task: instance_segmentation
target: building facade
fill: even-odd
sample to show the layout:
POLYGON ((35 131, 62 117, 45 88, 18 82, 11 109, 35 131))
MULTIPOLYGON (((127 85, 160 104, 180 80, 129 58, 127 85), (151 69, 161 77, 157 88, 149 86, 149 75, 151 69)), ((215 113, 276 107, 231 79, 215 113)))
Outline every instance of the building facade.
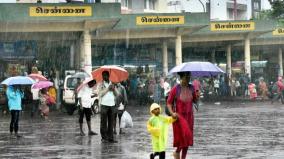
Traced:
POLYGON ((214 21, 233 20, 249 20, 253 18, 257 18, 259 15, 259 11, 264 10, 271 9, 271 7, 268 1, 269 0, 168 0, 167 5, 168 7, 167 12, 174 13, 189 12, 193 13, 198 12, 210 12, 210 19, 214 21))

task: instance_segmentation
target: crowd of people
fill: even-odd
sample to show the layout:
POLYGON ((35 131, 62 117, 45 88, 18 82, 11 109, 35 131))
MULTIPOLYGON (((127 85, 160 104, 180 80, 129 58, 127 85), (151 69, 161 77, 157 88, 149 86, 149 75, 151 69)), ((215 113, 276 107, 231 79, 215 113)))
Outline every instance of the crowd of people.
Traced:
MULTIPOLYGON (((85 81, 78 80, 74 93, 78 107, 79 119, 79 135, 85 136, 83 125, 84 116, 85 116, 88 129, 88 135, 98 135, 98 133, 93 131, 91 127, 91 120, 92 114, 91 105, 91 99, 97 95, 100 100, 100 133, 102 142, 117 143, 115 139, 114 134, 124 134, 123 130, 120 126, 122 116, 128 104, 128 95, 133 96, 138 95, 138 105, 150 106, 150 112, 151 116, 147 122, 147 129, 151 135, 152 141, 153 151, 150 155, 150 159, 154 159, 158 155, 160 159, 164 159, 166 155, 166 145, 168 137, 168 125, 173 124, 173 145, 176 149, 173 154, 175 159, 186 159, 188 148, 194 144, 194 104, 198 103, 199 98, 202 93, 211 92, 206 95, 219 96, 230 94, 233 96, 249 96, 253 101, 258 97, 263 100, 270 98, 272 103, 280 99, 284 103, 283 93, 284 87, 282 77, 278 77, 278 81, 267 84, 263 78, 259 78, 258 83, 253 83, 247 75, 240 77, 239 79, 233 78, 229 81, 222 74, 218 77, 204 78, 192 78, 190 72, 177 72, 179 78, 167 78, 157 77, 152 80, 141 79, 138 76, 135 81, 116 83, 110 82, 110 73, 107 71, 102 71, 102 82, 98 84, 95 79, 85 79, 85 81), (141 103, 141 94, 144 87, 148 89, 147 98, 150 98, 149 103, 141 103), (161 110, 162 100, 165 100, 167 113, 168 116, 161 115, 161 110), (93 91, 96 85, 97 91, 95 95, 93 91), (118 119, 118 130, 116 124, 118 119), (131 84, 135 83, 135 87, 131 84)), ((19 85, 11 85, 7 87, 6 93, 8 100, 8 107, 11 114, 10 133, 18 137, 22 137, 18 134, 20 113, 25 100, 30 101, 32 106, 31 113, 31 118, 38 114, 44 119, 48 119, 50 108, 56 104, 56 89, 52 86, 41 89, 28 89, 19 85)))

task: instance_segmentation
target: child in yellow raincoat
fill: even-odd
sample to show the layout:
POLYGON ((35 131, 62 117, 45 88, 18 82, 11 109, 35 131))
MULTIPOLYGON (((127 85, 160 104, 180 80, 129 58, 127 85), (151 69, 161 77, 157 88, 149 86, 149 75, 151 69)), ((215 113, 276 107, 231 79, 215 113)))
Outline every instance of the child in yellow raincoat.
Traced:
POLYGON ((176 120, 175 118, 160 115, 161 107, 157 103, 153 103, 150 108, 150 112, 152 116, 150 118, 147 123, 147 129, 150 133, 152 138, 152 146, 154 153, 151 153, 150 155, 150 159, 154 159, 156 157, 154 156, 159 156, 159 159, 165 159, 165 152, 168 136, 168 126, 176 120))

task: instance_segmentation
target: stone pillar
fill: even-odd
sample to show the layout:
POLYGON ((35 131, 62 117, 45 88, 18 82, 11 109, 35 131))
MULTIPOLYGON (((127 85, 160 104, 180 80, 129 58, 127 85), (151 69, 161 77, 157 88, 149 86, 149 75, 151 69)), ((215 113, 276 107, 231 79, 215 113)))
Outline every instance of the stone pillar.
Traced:
POLYGON ((214 63, 215 65, 216 61, 216 57, 215 59, 216 51, 215 49, 212 49, 211 58, 212 63, 214 63))
POLYGON ((280 46, 278 52, 278 57, 279 71, 279 76, 283 76, 283 66, 282 61, 283 63, 282 56, 282 49, 280 46))
POLYGON ((70 49, 70 68, 74 68, 75 64, 75 59, 74 61, 75 57, 75 44, 71 44, 70 49))
POLYGON ((79 40, 75 42, 75 68, 76 70, 80 70, 81 68, 81 54, 80 56, 81 52, 80 49, 81 51, 81 40, 79 40))
POLYGON ((166 75, 168 72, 168 55, 167 46, 167 42, 165 41, 163 41, 163 73, 166 75))
POLYGON ((227 71, 226 69, 228 75, 229 75, 230 80, 231 78, 232 72, 231 65, 232 61, 231 63, 231 45, 230 43, 227 47, 227 56, 226 54, 227 58, 227 69, 226 67, 227 71))
POLYGON ((245 74, 248 74, 249 78, 251 78, 251 70, 250 55, 250 40, 248 35, 245 39, 245 47, 244 45, 245 49, 244 47, 245 51, 245 74))
POLYGON ((181 35, 178 35, 176 38, 175 43, 176 41, 175 49, 176 63, 176 65, 180 65, 182 62, 182 42, 181 35))
POLYGON ((85 53, 84 49, 85 51, 84 44, 84 38, 83 33, 80 39, 80 63, 79 61, 80 65, 80 70, 84 70, 85 62, 85 53))
POLYGON ((87 73, 91 74, 92 68, 92 61, 91 46, 91 36, 89 30, 85 30, 83 33, 83 46, 84 54, 83 52, 84 58, 83 56, 84 65, 84 69, 87 73))

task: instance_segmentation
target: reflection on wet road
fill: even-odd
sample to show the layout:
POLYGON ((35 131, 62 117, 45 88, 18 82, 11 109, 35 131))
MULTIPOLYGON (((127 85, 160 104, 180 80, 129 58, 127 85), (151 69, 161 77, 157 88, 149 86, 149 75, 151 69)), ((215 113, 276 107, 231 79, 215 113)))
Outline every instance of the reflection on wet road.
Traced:
MULTIPOLYGON (((126 130, 126 134, 116 136, 118 143, 113 144, 101 142, 100 135, 96 136, 87 136, 83 137, 79 136, 78 116, 75 115, 71 116, 55 112, 51 112, 50 121, 45 121, 39 118, 32 119, 28 116, 29 112, 24 112, 20 119, 20 133, 24 136, 20 138, 11 137, 8 130, 10 120, 9 116, 0 115, 0 158, 84 158, 107 159, 147 159, 151 150, 150 137, 146 130, 146 122, 149 117, 148 108, 132 107, 130 111, 134 121, 134 128, 126 130)), ((201 105, 199 110, 195 115, 195 145, 189 150, 189 158, 208 158, 212 159, 235 158, 284 158, 284 105, 276 104, 272 105, 268 102, 262 103, 258 102, 254 103, 233 103, 227 102, 220 105, 208 104, 201 105)), ((170 128, 169 147, 167 151, 167 158, 172 158, 171 154, 175 150, 171 147, 172 139, 172 129, 170 128)), ((92 118, 93 130, 99 133, 99 115, 92 118)), ((87 129, 86 123, 84 128, 86 133, 87 129)))

